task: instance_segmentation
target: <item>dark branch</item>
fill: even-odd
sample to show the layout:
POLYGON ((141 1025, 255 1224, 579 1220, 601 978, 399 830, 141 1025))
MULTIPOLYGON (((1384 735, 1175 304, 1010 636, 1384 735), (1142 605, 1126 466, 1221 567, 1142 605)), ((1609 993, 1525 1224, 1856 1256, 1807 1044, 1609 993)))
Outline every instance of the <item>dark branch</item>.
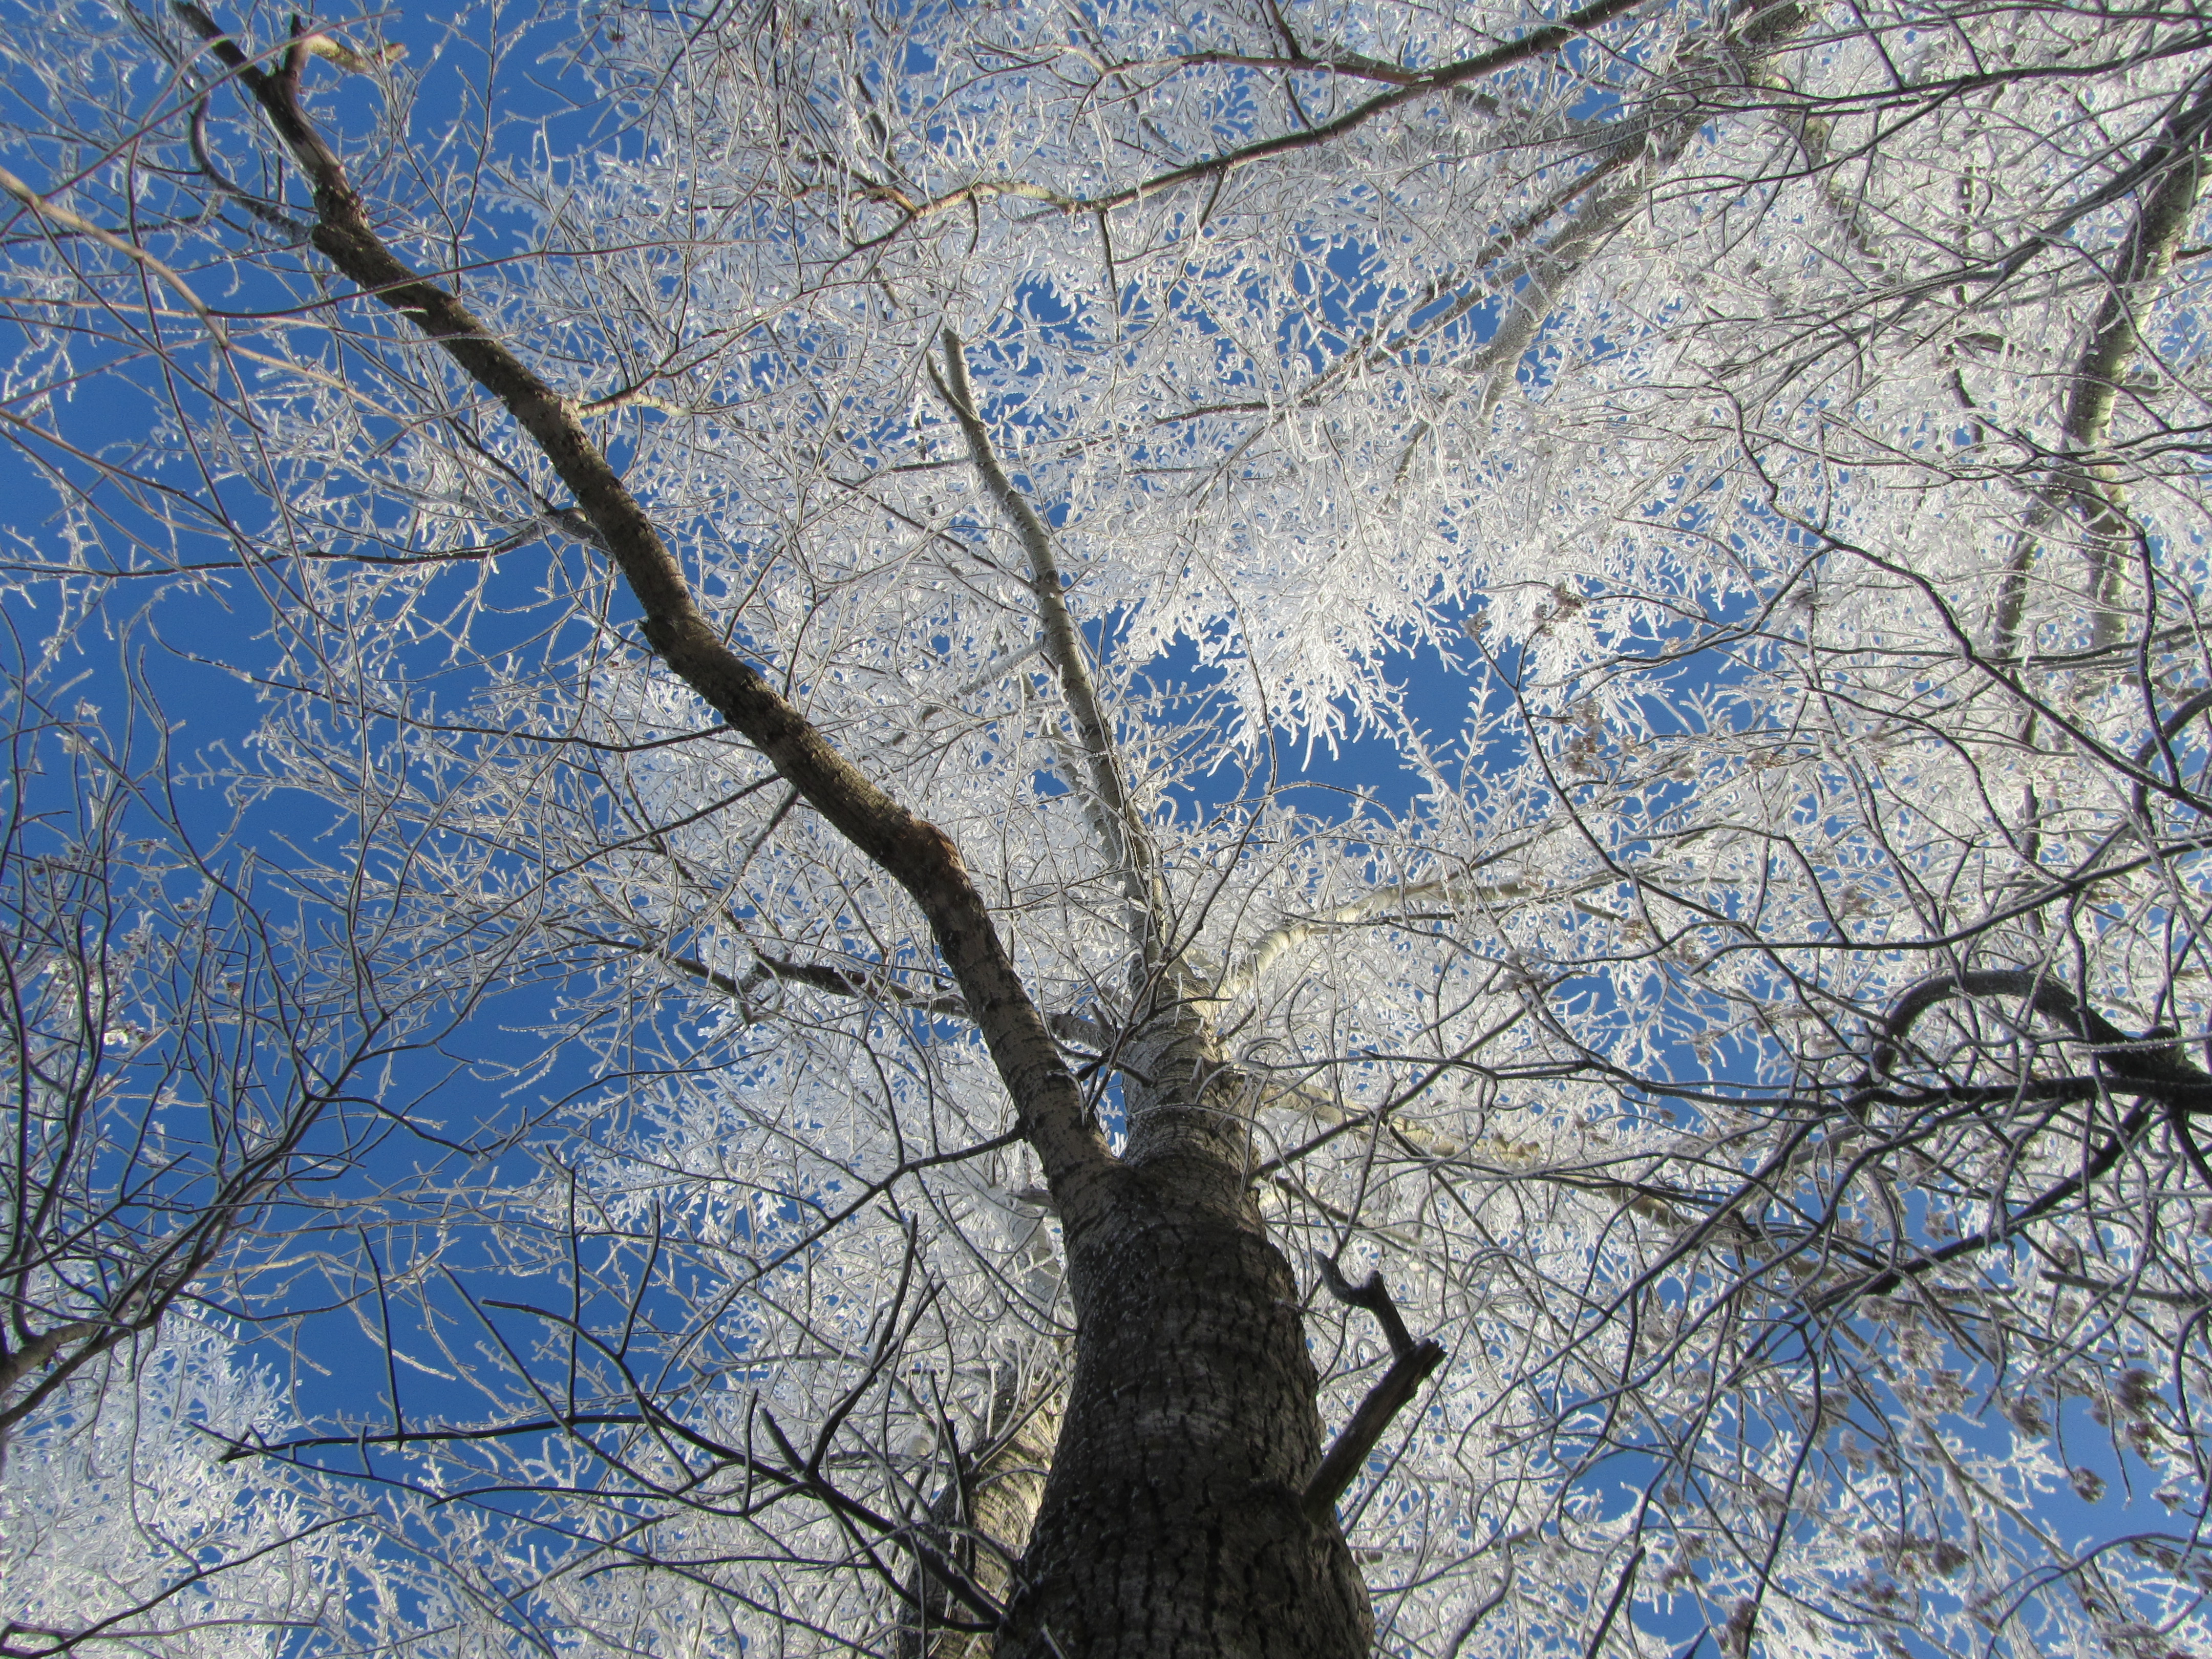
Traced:
POLYGON ((1334 1260, 1316 1255, 1324 1284, 1339 1301, 1373 1312, 1389 1341, 1395 1359, 1381 1380, 1371 1389, 1324 1456, 1302 1495, 1302 1509, 1316 1526, 1326 1524, 1337 1503, 1395 1418, 1445 1357, 1443 1346, 1432 1340, 1413 1340, 1379 1274, 1373 1273, 1357 1289, 1346 1280, 1334 1260))
POLYGON ((303 54, 295 42, 277 74, 262 70, 198 4, 173 0, 173 9, 256 102, 311 182, 316 211, 312 242, 340 271, 441 348, 476 385, 499 401, 554 469, 643 611, 642 633, 663 662, 750 741, 852 846, 901 884, 921 908, 977 1023, 1066 1217, 1078 1223, 1103 1198, 1115 1161, 1086 1118, 1085 1101, 951 836, 894 799, 845 757, 753 665, 728 647, 722 631, 700 610, 681 564, 648 514, 583 425, 575 404, 556 391, 453 293, 413 271, 380 236, 338 157, 299 106, 295 82, 303 54))

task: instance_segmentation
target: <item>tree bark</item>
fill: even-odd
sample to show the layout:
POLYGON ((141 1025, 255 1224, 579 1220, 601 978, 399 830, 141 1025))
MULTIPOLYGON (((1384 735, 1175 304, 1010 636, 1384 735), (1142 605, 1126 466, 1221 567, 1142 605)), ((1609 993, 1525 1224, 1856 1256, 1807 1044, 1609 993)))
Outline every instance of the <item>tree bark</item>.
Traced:
POLYGON ((1002 1659, 1337 1659, 1365 1654, 1372 1625, 1365 1591, 1335 1522, 1308 1522, 1299 1498, 1323 1451, 1316 1388, 1288 1262, 1266 1237, 1239 1172, 1176 1158, 1121 1170, 1104 1218, 1069 1243, 1069 1272, 1078 1322, 1076 1364, 1067 1415, 997 1651, 1002 1659))
POLYGON ((1370 1645, 1371 1614, 1365 1589, 1334 1516, 1310 1522, 1300 1500, 1323 1455, 1316 1387, 1290 1264, 1267 1237, 1250 1189, 1249 1098, 1199 1011, 1182 1001, 1164 1009, 1133 1043, 1124 1088, 1131 1128, 1127 1152, 1093 1219, 1066 1227, 1068 1273, 1078 1325, 1076 1363, 1065 1424, 997 1651, 1002 1659, 1358 1659, 1370 1645))

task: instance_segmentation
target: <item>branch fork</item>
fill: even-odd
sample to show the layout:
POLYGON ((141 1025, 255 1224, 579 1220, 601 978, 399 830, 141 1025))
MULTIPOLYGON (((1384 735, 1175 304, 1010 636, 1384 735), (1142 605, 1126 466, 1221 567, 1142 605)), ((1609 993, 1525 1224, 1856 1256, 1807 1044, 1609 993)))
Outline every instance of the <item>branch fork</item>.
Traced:
POLYGON ((1343 1276, 1334 1259, 1316 1255, 1324 1284, 1338 1301, 1373 1312, 1389 1340, 1394 1357, 1390 1367, 1366 1395, 1323 1457, 1301 1497, 1301 1506, 1308 1519, 1317 1527, 1331 1520, 1335 1505, 1393 1420, 1445 1357, 1443 1346, 1432 1339, 1413 1340, 1379 1273, 1370 1273, 1363 1285, 1354 1288, 1343 1276))

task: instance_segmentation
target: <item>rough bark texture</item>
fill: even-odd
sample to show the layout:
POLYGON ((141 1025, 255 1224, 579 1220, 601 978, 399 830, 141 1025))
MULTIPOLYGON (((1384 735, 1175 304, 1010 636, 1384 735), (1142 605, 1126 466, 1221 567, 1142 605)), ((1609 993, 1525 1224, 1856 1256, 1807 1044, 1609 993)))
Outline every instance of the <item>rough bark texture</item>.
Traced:
POLYGON ((1323 1456, 1316 1389, 1290 1265, 1266 1237, 1250 1189, 1249 1097, 1197 1007, 1173 1000, 1134 1041, 1126 1091, 1130 1140, 1099 1218, 1066 1231, 1068 1272, 1078 1322, 1077 1360, 1065 1425, 998 1651, 1002 1659, 1237 1656, 1241 1659, 1348 1659, 1368 1651, 1372 1622, 1366 1591, 1333 1516, 1316 1526, 1304 1516, 1300 1498, 1323 1456))
POLYGON ((1301 1498, 1322 1455, 1316 1388, 1289 1264, 1266 1238, 1250 1191, 1250 1098, 1218 1048, 1203 990, 1166 949, 1172 930, 1152 882, 1149 841, 1118 771, 1113 739, 1088 672, 1045 522, 1004 471, 972 393, 959 339, 946 330, 944 394, 961 424, 986 489, 1009 520, 1027 555, 1044 647, 1073 722, 1081 757, 1070 785, 1089 791, 1102 840, 1128 884, 1138 994, 1150 984, 1158 1006, 1130 1044, 1125 1087, 1131 1139, 1102 1215, 1068 1225, 1068 1273, 1078 1319, 1077 1363, 1066 1416, 997 1651, 1006 1656, 1352 1656, 1366 1651, 1371 1624, 1366 1595, 1331 1514, 1309 1520, 1301 1498))
POLYGON ((1315 1371, 1306 1349, 1290 1266, 1264 1236, 1255 1212, 1222 1169, 1176 1160, 1121 1170, 1106 1219, 1070 1246, 1070 1273, 1079 1324, 1078 1358, 1067 1416, 998 1652, 1003 1657, 1253 1659, 1346 1659, 1367 1651, 1371 1625, 1366 1595, 1338 1528, 1310 1524, 1300 1510, 1300 1492, 1322 1455, 1315 1371))

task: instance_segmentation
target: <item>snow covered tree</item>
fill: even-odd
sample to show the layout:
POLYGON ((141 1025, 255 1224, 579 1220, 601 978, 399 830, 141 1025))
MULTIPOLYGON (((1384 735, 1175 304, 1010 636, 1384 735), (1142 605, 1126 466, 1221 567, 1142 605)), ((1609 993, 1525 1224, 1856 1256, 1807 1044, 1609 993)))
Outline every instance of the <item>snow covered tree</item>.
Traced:
POLYGON ((448 1576, 431 1646, 1024 1655, 2191 1653, 2203 1648, 2212 1254, 2208 994, 2203 171, 2212 136, 2212 26, 2192 8, 1881 3, 800 5, 481 15, 387 37, 375 21, 84 3, 9 15, 9 436, 55 504, 15 538, 10 606, 167 653, 130 684, 170 718, 200 664, 250 684, 253 707, 198 763, 304 918, 273 956, 440 1032, 455 1076, 374 1103, 392 1140, 346 1158, 313 1231, 314 1279, 230 1236, 194 1271, 310 1358, 356 1313, 383 1375, 293 1433, 234 1433, 235 1452, 354 1483, 392 1561, 448 1576))
POLYGON ((344 1625, 343 1605, 362 1585, 348 1577, 346 1526, 317 1492, 293 1490, 289 1472, 223 1458, 225 1439, 276 1433, 285 1420, 266 1379, 240 1373, 227 1334, 177 1317, 166 1322, 159 1345, 112 1346, 94 1364, 75 1370, 43 1406, 0 1485, 0 1554, 9 1589, 4 1645, 13 1654, 61 1653, 99 1642, 167 1654, 234 1656, 242 1650, 281 1654, 301 1632, 344 1625))
POLYGON ((437 999, 379 977, 354 947, 371 915, 305 902, 246 845, 173 810, 187 793, 165 729, 130 709, 104 724, 81 670, 54 653, 17 655, 4 700, 6 817, 0 830, 0 1006, 6 1008, 0 1252, 0 1652, 36 1659, 95 1644, 179 1656, 391 1644, 393 1631, 458 1624, 445 1574, 385 1542, 385 1521, 306 1472, 238 1452, 299 1431, 269 1366, 243 1355, 236 1315, 290 1321, 257 1284, 310 1280, 368 1212, 319 1200, 392 1134, 410 1048, 436 1043, 439 1014, 468 973, 452 961, 437 999))

